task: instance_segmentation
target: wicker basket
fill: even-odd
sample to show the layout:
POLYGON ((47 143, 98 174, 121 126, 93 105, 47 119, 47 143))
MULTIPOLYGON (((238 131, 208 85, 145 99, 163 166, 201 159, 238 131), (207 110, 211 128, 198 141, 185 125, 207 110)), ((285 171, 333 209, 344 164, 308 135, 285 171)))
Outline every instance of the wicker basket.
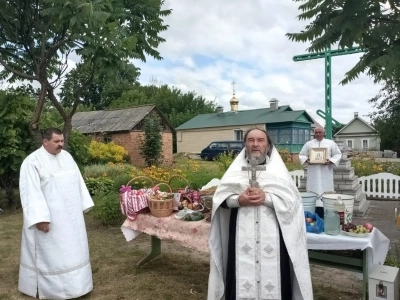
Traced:
MULTIPOLYGON (((156 217, 167 217, 171 215, 173 211, 173 207, 174 201, 173 195, 171 198, 159 200, 160 199, 155 199, 153 195, 149 197, 149 207, 152 215, 156 217)), ((162 184, 168 186, 170 193, 172 193, 172 191, 170 187, 167 183, 160 183, 155 186, 155 187, 160 185, 162 184)))
POLYGON ((186 178, 180 175, 175 175, 171 177, 170 178, 170 179, 168 183, 170 187, 171 185, 171 183, 174 178, 178 178, 185 182, 186 183, 186 187, 176 189, 174 190, 175 192, 184 193, 187 186, 188 187, 190 187, 190 184, 186 178))
POLYGON ((151 184, 151 186, 154 186, 154 181, 150 178, 146 176, 138 176, 133 178, 125 185, 128 186, 133 182, 138 179, 141 178, 147 179, 151 184))

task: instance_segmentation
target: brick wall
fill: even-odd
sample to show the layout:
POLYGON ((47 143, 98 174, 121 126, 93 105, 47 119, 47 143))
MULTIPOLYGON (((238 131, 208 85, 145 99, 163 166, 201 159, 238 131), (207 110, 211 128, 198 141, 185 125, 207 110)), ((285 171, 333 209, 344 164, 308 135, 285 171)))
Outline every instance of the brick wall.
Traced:
MULTIPOLYGON (((140 153, 140 147, 142 138, 144 133, 140 131, 132 131, 128 133, 112 134, 112 139, 115 143, 124 147, 128 152, 129 157, 132 164, 138 166, 144 166, 145 162, 140 153)), ((163 145, 162 152, 164 159, 165 164, 171 164, 173 159, 172 137, 172 133, 163 133, 162 135, 163 145)))
MULTIPOLYGON (((143 135, 144 135, 142 131, 130 131, 132 132, 120 133, 113 133, 106 136, 111 136, 113 142, 118 145, 123 146, 127 151, 130 159, 130 163, 136 166, 144 166, 146 161, 141 157, 140 152, 141 139, 143 135)), ((162 152, 163 154, 165 164, 171 164, 173 160, 173 156, 172 133, 165 132, 162 134, 163 146, 162 152)), ((96 135, 90 136, 97 141, 103 142, 103 136, 96 135)))

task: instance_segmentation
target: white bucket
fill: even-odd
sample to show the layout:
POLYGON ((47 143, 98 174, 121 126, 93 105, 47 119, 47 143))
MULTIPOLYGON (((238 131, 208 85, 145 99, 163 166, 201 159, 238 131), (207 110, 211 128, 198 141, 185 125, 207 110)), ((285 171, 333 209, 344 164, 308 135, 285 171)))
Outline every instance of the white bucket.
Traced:
POLYGON ((300 194, 302 199, 304 211, 308 211, 314 214, 315 213, 316 201, 318 196, 316 193, 310 192, 300 192, 300 194))
POLYGON ((333 210, 334 208, 334 204, 339 196, 341 197, 342 201, 345 205, 345 210, 344 223, 347 224, 352 222, 353 209, 354 205, 354 196, 342 194, 323 194, 322 197, 323 204, 324 206, 324 210, 329 209, 333 210))

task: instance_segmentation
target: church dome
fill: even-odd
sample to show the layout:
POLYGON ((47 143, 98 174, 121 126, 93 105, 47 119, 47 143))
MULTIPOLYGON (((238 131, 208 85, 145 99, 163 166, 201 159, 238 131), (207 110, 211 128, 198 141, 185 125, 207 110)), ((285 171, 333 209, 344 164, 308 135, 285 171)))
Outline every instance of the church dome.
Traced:
POLYGON ((239 101, 235 96, 234 94, 230 101, 231 104, 238 104, 239 101))

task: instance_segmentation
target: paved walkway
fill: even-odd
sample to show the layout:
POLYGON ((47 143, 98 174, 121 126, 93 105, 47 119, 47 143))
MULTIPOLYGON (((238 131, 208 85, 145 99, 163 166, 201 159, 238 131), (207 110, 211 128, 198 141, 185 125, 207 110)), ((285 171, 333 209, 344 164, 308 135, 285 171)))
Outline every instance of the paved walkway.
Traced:
POLYGON ((400 208, 400 200, 396 201, 390 201, 370 200, 370 207, 363 217, 353 217, 353 223, 358 224, 362 224, 366 222, 369 222, 379 229, 379 230, 389 238, 391 242, 391 246, 390 253, 395 254, 396 247, 394 246, 397 244, 399 248, 398 250, 400 251, 400 230, 397 230, 395 219, 395 214, 394 209, 396 206, 400 208))

